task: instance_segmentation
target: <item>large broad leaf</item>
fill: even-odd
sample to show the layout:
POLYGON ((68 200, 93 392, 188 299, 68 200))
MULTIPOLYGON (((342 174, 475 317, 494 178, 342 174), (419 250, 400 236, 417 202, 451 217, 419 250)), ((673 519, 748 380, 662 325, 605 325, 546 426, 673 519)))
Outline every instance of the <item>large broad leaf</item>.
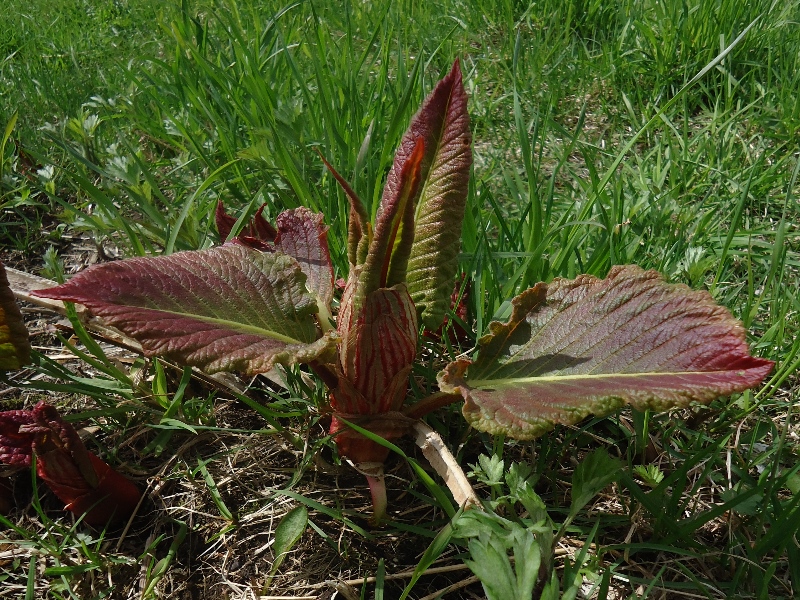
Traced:
POLYGON ((22 316, 16 303, 7 278, 4 265, 0 262, 0 371, 18 369, 29 362, 31 349, 27 330, 24 324, 22 316))
POLYGON ((306 278, 295 259, 282 253, 265 253, 238 245, 229 244, 209 250, 186 252, 161 257, 135 258, 89 268, 61 286, 35 292, 41 296, 84 304, 94 313, 140 342, 148 355, 162 355, 208 371, 235 370, 252 374, 270 370, 277 363, 307 362, 334 350, 337 339, 335 333, 320 338, 314 316, 317 311, 316 301, 306 288, 306 278))
POLYGON ((551 429, 556 424, 573 424, 589 414, 606 415, 628 402, 636 407, 660 410, 706 401, 758 385, 771 370, 773 362, 750 356, 742 327, 727 310, 715 304, 708 293, 665 283, 659 274, 632 266, 614 267, 605 281, 589 276, 538 285, 513 299, 513 312, 508 323, 491 322, 490 333, 479 340, 479 354, 475 363, 465 359, 451 363, 438 377, 443 391, 462 394, 465 399, 464 415, 474 427, 492 433, 503 433, 518 439, 531 439, 551 429))
POLYGON ((409 291, 426 327, 433 331, 438 329, 450 304, 450 298, 456 271, 472 156, 470 124, 467 109, 467 98, 458 61, 456 61, 450 73, 439 82, 413 119, 398 149, 393 167, 389 174, 384 195, 399 187, 401 168, 410 155, 417 140, 422 139, 426 145, 421 170, 421 184, 414 219, 413 242, 408 260, 406 277, 409 291))

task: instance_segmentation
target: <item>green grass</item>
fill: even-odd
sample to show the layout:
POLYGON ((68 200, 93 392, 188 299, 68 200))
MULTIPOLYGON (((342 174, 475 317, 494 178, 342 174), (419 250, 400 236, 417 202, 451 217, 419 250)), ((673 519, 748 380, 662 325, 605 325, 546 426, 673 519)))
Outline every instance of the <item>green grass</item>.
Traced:
POLYGON ((15 111, 21 114, 20 128, 27 135, 32 135, 35 129, 47 123, 53 124, 66 115, 75 115, 91 96, 106 97, 117 93, 126 86, 122 74, 127 62, 139 52, 157 52, 162 36, 157 19, 169 12, 168 4, 149 0, 67 0, 22 2, 17 0, 10 0, 4 4, 3 28, 0 32, 0 120, 6 123, 15 111))
MULTIPOLYGON (((800 123, 800 9, 793 2, 640 2, 560 1, 305 2, 290 4, 253 0, 183 3, 183 8, 144 0, 82 3, 62 0, 60 10, 11 1, 9 27, 0 32, 0 126, 20 115, 0 158, 0 246, 9 252, 33 248, 42 255, 49 244, 69 255, 69 237, 81 233, 124 254, 166 253, 214 244, 213 209, 219 199, 236 212, 267 204, 267 217, 301 204, 326 214, 336 269, 346 273, 346 199, 315 153, 321 151, 374 211, 396 145, 417 105, 457 56, 462 59, 474 133, 475 164, 463 237, 462 269, 473 278, 469 308, 477 333, 507 311, 506 300, 537 281, 586 273, 603 276, 613 264, 636 263, 696 288, 705 288, 746 324, 755 352, 778 362, 764 388, 674 416, 624 412, 615 418, 592 420, 527 444, 510 444, 468 431, 459 415, 445 410, 428 420, 452 442, 464 465, 478 463, 478 453, 533 466, 535 489, 569 538, 597 544, 593 557, 567 567, 603 589, 666 598, 681 591, 710 598, 787 598, 800 592, 800 550, 795 536, 800 519, 795 410, 800 359, 800 207, 798 127, 800 123), (627 465, 613 489, 573 517, 567 500, 571 470, 600 445, 627 465), (752 24, 751 30, 673 103, 668 103, 752 24)), ((135 456, 142 474, 189 482, 202 494, 204 477, 188 477, 201 460, 223 461, 232 454, 220 423, 264 434, 264 424, 231 425, 206 389, 191 394, 193 404, 176 412, 164 399, 187 386, 151 366, 135 363, 150 384, 89 349, 92 383, 48 360, 37 369, 60 380, 61 391, 89 395, 84 417, 95 419, 106 453, 135 456), (177 418, 209 437, 202 456, 183 459, 180 449, 192 437, 174 423, 177 418), (133 454, 120 434, 129 428, 143 439, 133 454)), ((149 587, 166 589, 170 568, 184 568, 226 537, 213 527, 235 498, 241 535, 252 535, 257 516, 279 500, 261 497, 244 474, 228 478, 219 461, 204 473, 215 484, 205 509, 216 516, 186 528, 191 513, 170 507, 176 522, 157 517, 162 538, 121 551, 82 541, 61 523, 44 533, 29 526, 0 536, 39 549, 55 569, 67 552, 70 568, 29 576, 29 563, 0 567, 0 577, 23 590, 28 581, 49 582, 63 598, 87 589, 93 572, 104 568, 119 589, 126 587, 130 558, 147 557, 149 587)), ((431 515, 412 522, 399 516, 388 532, 366 532, 347 499, 306 493, 315 543, 360 577, 378 573, 381 546, 369 538, 401 535, 416 552, 445 525, 451 506, 419 480, 408 490, 431 515)), ((299 379, 289 399, 254 390, 264 420, 302 450, 304 442, 330 452, 301 415, 320 390, 299 379)), ((507 520, 530 523, 519 493, 486 478, 481 488, 507 520)), ((298 485, 310 463, 310 450, 279 486, 298 485)), ((380 591, 393 598, 404 588, 380 576, 380 591)), ((435 360, 420 376, 436 374, 435 360)), ((447 551, 467 553, 465 542, 447 551)))

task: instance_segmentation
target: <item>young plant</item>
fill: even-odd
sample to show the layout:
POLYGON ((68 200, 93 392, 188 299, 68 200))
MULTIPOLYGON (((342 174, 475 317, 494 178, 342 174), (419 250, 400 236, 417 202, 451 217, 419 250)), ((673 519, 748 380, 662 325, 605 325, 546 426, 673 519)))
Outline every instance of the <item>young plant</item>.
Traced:
MULTIPOLYGON (((55 408, 40 401, 32 410, 13 410, 0 412, 0 463, 19 467, 30 468, 35 456, 37 474, 65 504, 65 508, 78 516, 84 515, 84 520, 91 525, 104 526, 110 521, 126 518, 132 513, 139 501, 140 493, 134 484, 114 470, 102 460, 87 450, 74 428, 62 420, 55 408)), ((8 282, 4 266, 0 262, 0 376, 6 371, 18 369, 30 362, 31 352, 28 333, 8 282)))
MULTIPOLYGON (((416 419, 444 405, 464 399, 463 415, 478 429, 522 439, 538 436, 559 424, 574 423, 591 413, 605 415, 625 404, 660 410, 701 402, 756 386, 772 368, 772 362, 749 356, 743 327, 707 293, 665 283, 659 275, 633 266, 614 267, 606 280, 587 276, 538 284, 513 299, 513 313, 507 323, 493 322, 478 343, 477 356, 453 361, 438 376, 440 392, 409 406, 408 379, 417 355, 420 328, 436 332, 451 304, 472 155, 467 100, 458 61, 446 77, 438 83, 410 124, 397 151, 374 223, 350 186, 331 168, 349 198, 348 276, 337 314, 333 317, 334 276, 322 217, 303 208, 282 212, 273 227, 260 214, 237 236, 218 247, 160 257, 138 258, 91 267, 62 286, 38 292, 41 296, 85 304, 91 312, 140 341, 147 355, 161 355, 209 371, 240 371, 250 375, 267 371, 277 365, 307 364, 330 388, 331 429, 340 453, 368 477, 377 520, 387 506, 381 468, 389 450, 348 427, 351 423, 390 441, 409 432, 416 419)), ((219 206, 216 218, 221 237, 227 240, 236 221, 219 206)))

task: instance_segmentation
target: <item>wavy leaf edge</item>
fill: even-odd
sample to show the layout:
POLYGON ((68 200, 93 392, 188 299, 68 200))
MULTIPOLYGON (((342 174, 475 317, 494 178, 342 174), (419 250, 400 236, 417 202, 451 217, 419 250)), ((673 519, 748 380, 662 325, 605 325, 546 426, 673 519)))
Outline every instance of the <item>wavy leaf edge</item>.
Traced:
MULTIPOLYGON (((551 430, 558 424, 573 425, 591 414, 604 417, 626 404, 660 411, 695 403, 707 403, 720 396, 743 391, 759 384, 773 368, 773 361, 750 356, 743 328, 725 308, 716 305, 708 292, 692 290, 685 285, 668 283, 656 272, 630 265, 612 268, 606 280, 584 275, 572 280, 558 279, 549 284, 539 284, 514 298, 511 318, 505 323, 491 322, 488 333, 478 341, 478 356, 474 361, 464 357, 451 363, 437 376, 443 392, 461 394, 464 399, 463 415, 475 428, 494 434, 505 434, 518 439, 533 439, 551 430), (514 336, 532 321, 543 320, 532 339, 543 345, 547 340, 535 340, 555 320, 555 328, 571 308, 571 322, 583 325, 602 322, 604 315, 591 314, 592 301, 598 299, 613 307, 606 316, 622 311, 607 336, 613 341, 629 335, 633 341, 612 352, 606 339, 605 350, 613 356, 623 356, 638 344, 648 349, 647 340, 659 339, 663 345, 674 343, 676 350, 661 361, 676 360, 680 368, 632 372, 580 372, 595 356, 572 356, 554 351, 539 362, 523 354, 531 348, 514 336), (712 341, 701 339, 694 345, 687 343, 680 353, 682 337, 696 331, 716 334, 712 341), (668 309, 675 311, 656 326, 645 327, 642 319, 663 313, 668 309), (492 374, 512 372, 523 359, 522 376, 492 378, 492 374), (542 363, 561 361, 564 368, 541 372, 542 363), (687 355, 694 361, 690 370, 685 364, 687 355), (546 313, 560 303, 548 319, 546 313), (571 369, 577 373, 557 374, 571 369)), ((576 330, 566 329, 560 334, 567 339, 576 330)), ((568 344, 561 338, 561 345, 568 348, 568 344)), ((572 340, 574 348, 581 345, 572 340)))

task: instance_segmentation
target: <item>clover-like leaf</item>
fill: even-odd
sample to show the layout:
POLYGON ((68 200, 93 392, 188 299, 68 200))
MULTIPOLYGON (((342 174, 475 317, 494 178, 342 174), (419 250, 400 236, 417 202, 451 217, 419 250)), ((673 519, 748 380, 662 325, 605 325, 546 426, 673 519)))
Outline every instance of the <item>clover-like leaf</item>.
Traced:
POLYGON ((318 309, 315 299, 306 288, 306 277, 295 259, 280 252, 261 252, 241 245, 228 244, 208 250, 184 252, 159 257, 137 258, 91 267, 59 287, 37 291, 36 295, 84 304, 91 312, 140 342, 148 355, 162 355, 210 372, 236 370, 251 374, 268 371, 277 363, 307 362, 334 351, 337 339, 334 332, 320 338, 314 316, 318 309))
POLYGON ((16 303, 7 278, 4 265, 0 262, 0 371, 13 370, 18 369, 29 362, 31 350, 27 328, 26 328, 19 308, 16 303))
POLYGON ((464 359, 452 363, 438 375, 442 390, 462 394, 466 401, 462 412, 474 427, 492 433, 503 433, 518 439, 531 439, 553 428, 554 424, 574 424, 589 414, 606 415, 628 402, 639 409, 650 408, 662 410, 695 402, 707 403, 719 396, 748 389, 760 383, 772 368, 773 362, 750 356, 743 328, 726 309, 715 304, 708 293, 677 284, 666 284, 658 273, 633 266, 614 267, 605 281, 586 275, 573 280, 557 279, 548 285, 540 284, 513 299, 513 311, 508 323, 491 322, 488 334, 479 340, 479 355, 474 362, 464 359))
POLYGON ((425 153, 422 161, 419 197, 415 207, 413 242, 408 259, 406 279, 409 291, 425 325, 430 331, 437 331, 450 304, 453 281, 455 277, 472 159, 470 122, 467 110, 467 97, 458 60, 448 75, 439 82, 413 119, 398 149, 393 167, 389 174, 384 195, 399 185, 400 168, 411 154, 416 140, 421 139, 425 142, 425 153))

